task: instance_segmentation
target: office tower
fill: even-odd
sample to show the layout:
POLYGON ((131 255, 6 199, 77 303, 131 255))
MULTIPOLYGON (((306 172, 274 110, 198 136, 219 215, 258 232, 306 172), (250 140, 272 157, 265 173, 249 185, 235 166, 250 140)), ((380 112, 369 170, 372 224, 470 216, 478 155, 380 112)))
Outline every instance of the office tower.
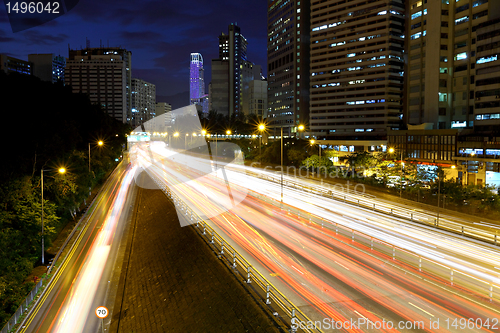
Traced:
POLYGON ((260 119, 267 118, 267 80, 253 80, 249 82, 249 87, 245 95, 244 102, 244 106, 247 106, 243 112, 247 115, 256 114, 260 119))
POLYGON ((156 103, 156 117, 158 117, 165 114, 165 121, 164 126, 171 126, 172 116, 170 111, 172 111, 172 107, 171 104, 164 102, 160 102, 156 103))
POLYGON ((268 34, 267 49, 268 83, 268 126, 278 134, 277 129, 283 127, 284 136, 296 135, 297 125, 309 123, 309 63, 310 15, 310 0, 268 0, 267 25, 268 34))
POLYGON ((397 129, 402 119, 403 80, 404 68, 404 17, 405 13, 403 0, 348 1, 323 1, 311 0, 311 34, 310 125, 311 131, 320 139, 378 139, 386 137, 388 128, 397 129))
POLYGON ((137 78, 132 78, 132 116, 130 122, 133 128, 137 127, 149 120, 155 117, 156 113, 156 86, 153 84, 137 78))
POLYGON ((53 54, 29 54, 28 59, 33 65, 33 75, 41 79, 41 80, 50 82, 54 83, 60 81, 63 83, 65 82, 65 76, 66 58, 62 56, 53 54))
POLYGON ((212 109, 219 113, 229 116, 240 112, 242 107, 242 97, 243 66, 247 59, 246 51, 247 49, 247 41, 241 33, 240 27, 233 23, 228 26, 228 34, 222 33, 219 37, 219 59, 212 59, 212 80, 211 84, 212 94, 211 99, 212 109))
POLYGON ((128 122, 132 119, 131 108, 131 52, 124 49, 113 47, 107 47, 93 48, 87 47, 86 49, 76 50, 69 50, 69 56, 66 62, 66 67, 65 76, 67 85, 71 85, 74 93, 84 93, 88 94, 91 101, 102 106, 105 111, 111 116, 124 123, 128 122))
POLYGON ((32 75, 33 73, 33 65, 31 62, 12 57, 5 54, 0 54, 0 70, 6 73, 10 73, 14 72, 23 74, 32 75))
POLYGON ((485 106, 476 102, 474 91, 478 92, 476 67, 477 53, 477 30, 478 26, 500 14, 500 2, 489 0, 460 1, 450 0, 432 1, 410 0, 408 6, 407 25, 408 73, 407 77, 408 123, 413 124, 428 123, 433 124, 435 129, 473 127, 475 105, 485 106))
POLYGON ((267 81, 262 75, 262 66, 254 64, 248 61, 244 61, 242 68, 242 83, 241 112, 246 115, 255 114, 262 118, 267 113, 262 110, 267 108, 267 81))
POLYGON ((201 53, 191 53, 190 70, 190 104, 194 104, 198 103, 200 98, 205 95, 204 78, 203 59, 201 53))
POLYGON ((475 82, 474 128, 476 131, 487 132, 500 132, 500 18, 485 22, 477 26, 476 33, 477 38, 476 51, 476 64, 475 69, 476 73, 475 82))
POLYGON ((199 53, 191 53, 190 70, 190 104, 195 104, 199 110, 204 114, 208 114, 208 94, 205 94, 204 72, 202 55, 199 53))

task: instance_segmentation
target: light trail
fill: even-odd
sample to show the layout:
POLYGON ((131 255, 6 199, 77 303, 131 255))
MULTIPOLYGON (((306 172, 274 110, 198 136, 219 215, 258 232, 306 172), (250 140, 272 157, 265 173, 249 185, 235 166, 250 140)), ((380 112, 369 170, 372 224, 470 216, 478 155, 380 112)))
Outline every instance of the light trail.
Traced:
MULTIPOLYGON (((382 318, 394 320, 429 320, 419 309, 430 308, 435 317, 443 322, 448 318, 492 318, 500 316, 500 309, 497 303, 489 303, 466 288, 450 292, 441 287, 449 282, 431 272, 421 272, 406 265, 407 274, 392 265, 385 264, 391 258, 375 249, 369 257, 364 246, 354 247, 350 238, 336 233, 330 223, 330 228, 325 228, 309 221, 305 216, 312 214, 334 223, 345 225, 431 259, 443 265, 459 268, 470 274, 498 282, 498 272, 491 270, 499 258, 498 252, 489 247, 475 244, 463 239, 436 235, 423 228, 412 228, 411 232, 401 226, 404 221, 313 195, 290 189, 286 190, 284 211, 278 208, 271 202, 248 196, 228 211, 227 186, 221 178, 221 174, 201 175, 196 168, 197 163, 212 163, 192 156, 184 156, 185 165, 181 169, 173 160, 175 153, 153 145, 150 152, 137 146, 138 164, 142 164, 146 171, 168 184, 176 194, 202 216, 211 216, 212 225, 223 233, 235 248, 243 250, 256 266, 268 271, 277 284, 288 287, 287 295, 313 319, 334 318, 339 320, 362 317, 372 322, 380 322, 382 318), (288 205, 302 210, 301 217, 287 212, 288 205)), ((231 181, 231 193, 242 198, 251 190, 278 199, 280 191, 279 185, 226 169, 231 181)))
POLYGON ((119 218, 124 205, 128 190, 132 182, 135 168, 127 171, 123 181, 113 201, 112 206, 105 219, 87 255, 88 256, 80 272, 75 279, 71 287, 67 298, 62 306, 58 315, 54 320, 49 328, 49 332, 65 333, 69 332, 76 333, 84 332, 89 316, 93 315, 94 311, 92 306, 108 257, 119 218))

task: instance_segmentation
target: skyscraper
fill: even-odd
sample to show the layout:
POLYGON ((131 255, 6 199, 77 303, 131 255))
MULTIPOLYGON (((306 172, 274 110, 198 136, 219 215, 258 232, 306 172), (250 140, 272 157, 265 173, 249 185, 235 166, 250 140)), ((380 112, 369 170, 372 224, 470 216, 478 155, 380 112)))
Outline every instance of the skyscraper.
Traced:
POLYGON ((268 122, 270 128, 278 129, 283 126, 284 136, 293 135, 296 131, 297 125, 309 123, 309 62, 310 14, 310 0, 268 0, 267 20, 268 24, 267 30, 268 34, 267 49, 268 83, 268 122))
POLYGON ((208 94, 205 94, 204 72, 203 63, 203 56, 199 53, 191 53, 190 68, 190 104, 194 104, 197 105, 199 110, 203 112, 203 114, 208 114, 208 94))
POLYGON ((133 128, 137 127, 156 116, 156 86, 153 84, 137 78, 132 78, 132 114, 131 118, 129 122, 133 128))
POLYGON ((228 34, 222 33, 219 37, 219 59, 212 59, 212 78, 211 87, 212 91, 211 102, 213 110, 226 115, 238 114, 242 108, 242 103, 243 93, 242 89, 243 75, 243 67, 247 59, 246 51, 248 42, 241 33, 240 28, 236 25, 231 23, 228 28, 228 34))
POLYGON ((199 103, 200 98, 205 94, 204 77, 203 58, 200 53, 191 53, 190 70, 190 104, 194 104, 199 103))
POLYGON ((93 48, 87 47, 86 49, 76 50, 69 50, 69 56, 66 62, 66 69, 65 73, 66 83, 72 87, 73 92, 78 93, 87 93, 91 101, 100 105, 106 110, 109 115, 126 124, 131 118, 131 52, 124 49, 113 47, 107 47, 93 48))
POLYGON ((311 4, 310 105, 310 129, 320 139, 347 139, 351 140, 385 138, 388 128, 398 128, 403 116, 402 112, 404 61, 404 22, 405 8, 403 0, 346 1, 322 0, 312 0, 311 4))
POLYGON ((474 122, 474 129, 478 131, 487 132, 499 132, 500 120, 500 18, 485 22, 477 26, 476 66, 475 95, 474 122))
MULTIPOLYGON (((488 87, 476 87, 479 73, 476 67, 478 42, 477 29, 479 25, 500 15, 500 2, 491 0, 457 1, 451 0, 434 1, 410 0, 409 5, 407 19, 408 66, 409 70, 407 77, 408 123, 413 124, 428 123, 433 124, 434 129, 473 127, 475 108, 488 108, 487 104, 482 104, 481 96, 476 94, 481 90, 488 87)), ((484 65, 480 65, 484 74, 484 65)))

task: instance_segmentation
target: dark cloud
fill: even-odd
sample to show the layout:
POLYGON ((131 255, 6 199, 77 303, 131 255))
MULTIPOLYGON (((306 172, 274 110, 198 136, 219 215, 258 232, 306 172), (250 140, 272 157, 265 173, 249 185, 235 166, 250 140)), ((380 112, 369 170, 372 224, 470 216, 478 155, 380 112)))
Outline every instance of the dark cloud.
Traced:
POLYGON ((13 34, 5 14, 0 13, 0 50, 17 54, 22 54, 37 53, 50 53, 65 52, 68 45, 85 46, 86 39, 92 41, 91 46, 96 48, 99 44, 122 47, 132 51, 132 60, 133 76, 155 84, 159 94, 171 95, 188 89, 190 52, 198 52, 203 55, 205 67, 205 80, 207 84, 210 80, 210 69, 211 59, 218 57, 218 37, 221 32, 227 33, 228 25, 236 22, 249 43, 247 53, 250 61, 266 67, 266 19, 267 0, 232 0, 218 0, 214 1, 198 0, 183 1, 177 0, 162 1, 158 0, 149 1, 125 0, 121 1, 109 0, 80 0, 77 6, 62 17, 21 33, 13 34))
POLYGON ((55 34, 43 34, 33 29, 20 33, 25 38, 26 42, 35 45, 54 45, 62 43, 68 40, 69 36, 65 34, 61 33, 55 34))

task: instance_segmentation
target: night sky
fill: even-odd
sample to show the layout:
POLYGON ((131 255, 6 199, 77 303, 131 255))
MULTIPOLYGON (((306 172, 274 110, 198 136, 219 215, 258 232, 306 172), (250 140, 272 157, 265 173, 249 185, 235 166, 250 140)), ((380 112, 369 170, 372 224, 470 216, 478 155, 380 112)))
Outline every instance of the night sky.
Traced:
POLYGON ((84 48, 88 37, 91 47, 99 47, 101 41, 104 46, 119 46, 132 52, 132 77, 148 81, 156 85, 157 95, 168 96, 189 90, 189 58, 191 52, 200 52, 204 58, 205 82, 207 86, 210 80, 210 60, 218 57, 218 37, 221 32, 227 33, 227 28, 230 23, 237 23, 248 42, 248 59, 256 64, 262 65, 264 72, 266 67, 266 19, 267 0, 215 0, 165 1, 131 0, 114 1, 106 0, 80 0, 76 6, 67 13, 47 23, 21 32, 13 33, 10 25, 5 6, 0 4, 0 52, 26 61, 30 53, 53 53, 68 57, 68 44, 73 49, 84 48))

